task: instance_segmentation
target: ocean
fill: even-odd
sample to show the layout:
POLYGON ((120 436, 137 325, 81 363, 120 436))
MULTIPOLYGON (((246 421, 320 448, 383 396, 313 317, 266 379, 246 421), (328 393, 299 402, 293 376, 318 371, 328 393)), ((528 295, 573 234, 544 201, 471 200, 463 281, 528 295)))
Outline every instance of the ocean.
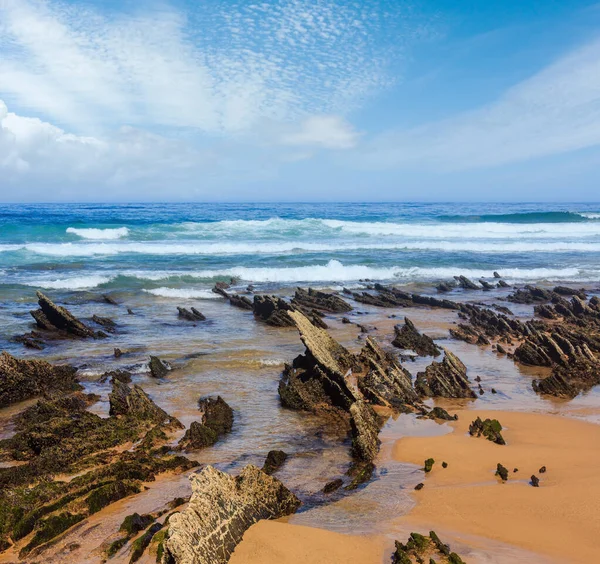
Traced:
POLYGON ((597 281, 600 273, 600 204, 458 204, 388 203, 304 204, 147 204, 113 205, 68 204, 0 205, 0 298, 9 299, 32 288, 63 292, 83 290, 144 292, 159 297, 206 299, 216 297, 209 291, 216 281, 234 277, 245 285, 252 283, 265 290, 280 286, 309 285, 350 285, 364 279, 405 284, 443 280, 461 274, 474 278, 491 276, 497 270, 510 282, 560 281, 597 281))

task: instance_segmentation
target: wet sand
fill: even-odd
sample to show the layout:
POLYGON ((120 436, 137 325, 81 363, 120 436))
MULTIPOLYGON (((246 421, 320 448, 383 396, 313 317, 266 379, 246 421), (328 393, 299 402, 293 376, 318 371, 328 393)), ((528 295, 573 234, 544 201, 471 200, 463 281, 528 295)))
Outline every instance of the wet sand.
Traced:
POLYGON ((402 438, 395 443, 393 454, 396 460, 422 465, 425 458, 434 458, 436 462, 431 473, 424 478, 425 487, 414 494, 417 504, 409 514, 399 520, 419 531, 441 528, 460 534, 475 535, 507 543, 555 558, 562 562, 595 562, 600 554, 600 475, 597 470, 600 465, 600 426, 559 416, 498 411, 489 412, 475 411, 459 411, 459 421, 451 424, 455 432, 443 436, 402 438), (504 427, 503 435, 508 445, 500 446, 482 438, 468 436, 468 425, 476 416, 498 418, 504 427), (498 461, 510 470, 508 482, 503 483, 494 474, 498 461), (532 473, 540 478, 540 488, 534 488, 528 483, 532 473), (539 468, 545 465, 548 471, 540 475, 539 468), (448 468, 442 469, 442 461, 448 462, 448 468))
POLYGON ((236 549, 230 560, 230 564, 298 564, 302 563, 323 564, 381 564, 384 559, 384 538, 377 536, 357 536, 345 535, 324 530, 273 521, 261 521, 252 526, 245 534, 243 540, 236 549))

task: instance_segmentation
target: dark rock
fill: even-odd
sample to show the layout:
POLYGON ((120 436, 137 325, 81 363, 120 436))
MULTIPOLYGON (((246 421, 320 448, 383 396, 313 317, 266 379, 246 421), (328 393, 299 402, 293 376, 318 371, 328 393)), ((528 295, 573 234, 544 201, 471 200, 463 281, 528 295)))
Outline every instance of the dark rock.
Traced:
POLYGON ((539 473, 542 474, 546 472, 546 468, 547 467, 543 466, 539 469, 539 473))
POLYGON ((493 394, 497 394, 497 392, 495 388, 491 388, 491 393, 493 394))
POLYGON ((421 396, 432 397, 461 398, 476 398, 475 394, 469 386, 469 382, 466 373, 466 368, 462 362, 452 353, 444 348, 445 356, 442 362, 434 362, 426 368, 425 372, 421 372, 417 374, 415 385, 415 389, 421 396))
POLYGON ((116 329, 116 324, 111 318, 101 317, 97 315, 93 315, 92 319, 96 324, 100 325, 110 332, 114 332, 116 329))
POLYGON ((442 542, 434 531, 430 531, 429 536, 425 536, 418 533, 412 532, 406 544, 395 541, 395 551, 392 557, 392 564, 411 564, 414 562, 424 564, 427 558, 430 564, 435 564, 436 561, 442 564, 465 564, 459 555, 450 551, 450 547, 442 542))
POLYGON ((118 348, 114 348, 114 357, 116 358, 120 358, 123 354, 122 350, 118 348))
POLYGON ((489 291, 495 288, 495 286, 489 283, 483 279, 480 279, 479 282, 483 288, 484 291, 489 291))
POLYGON ((375 469, 375 465, 369 461, 363 461, 361 462, 355 462, 348 471, 347 474, 352 477, 352 481, 343 489, 351 491, 356 489, 361 485, 367 482, 371 479, 375 469))
POLYGON ((538 477, 534 475, 532 475, 530 479, 530 482, 533 487, 539 487, 539 483, 540 481, 538 477))
POLYGON ((111 305, 119 305, 117 301, 109 295, 106 294, 102 296, 102 297, 105 302, 111 305))
POLYGON ((501 277, 501 275, 496 271, 493 272, 493 277, 497 279, 500 279, 501 277))
POLYGON ((141 420, 152 422, 156 424, 160 424, 171 420, 170 416, 153 402, 140 386, 135 385, 131 388, 126 384, 119 380, 113 379, 112 383, 113 387, 109 397, 110 408, 109 412, 111 416, 124 415, 141 420))
POLYGON ((482 435, 490 441, 500 445, 504 445, 506 444, 501 434, 502 426, 498 420, 494 419, 486 419, 483 422, 479 416, 469 425, 469 435, 479 437, 482 435))
POLYGON ((446 282, 440 282, 436 287, 437 291, 441 293, 446 293, 451 291, 454 289, 454 285, 450 283, 446 282))
POLYGON ((497 463, 497 468, 495 474, 496 475, 500 477, 502 481, 507 481, 508 479, 508 470, 501 463, 497 463))
POLYGON ((448 466, 448 463, 444 461, 443 463, 442 461, 442 466, 445 470, 448 466))
POLYGON ((27 348, 37 350, 43 350, 45 347, 45 343, 42 337, 38 332, 32 331, 32 332, 21 335, 14 336, 12 340, 15 342, 23 344, 27 348))
POLYGON ((282 466, 289 456, 284 451, 278 450, 271 450, 267 455, 265 462, 263 466, 262 471, 269 475, 273 474, 276 471, 282 466))
POLYGON ((36 292, 40 309, 31 313, 39 327, 46 330, 61 330, 70 335, 83 338, 96 336, 93 330, 88 327, 80 321, 65 308, 57 305, 41 292, 36 292))
POLYGON ((133 542, 131 547, 129 564, 132 564, 138 561, 143 555, 146 549, 150 544, 154 536, 162 529, 164 525, 160 523, 153 523, 147 531, 133 542))
POLYGON ((123 370, 115 370, 113 371, 106 372, 100 377, 99 381, 102 383, 109 381, 112 383, 112 381, 117 380, 123 383, 128 384, 132 382, 132 376, 130 372, 123 370))
POLYGON ((506 350, 498 343, 496 346, 496 351, 500 354, 506 354, 506 350))
POLYGON ((163 544, 164 548, 163 562, 187 562, 197 564, 225 564, 246 531, 251 525, 262 519, 274 519, 294 513, 300 505, 298 498, 286 488, 282 483, 253 466, 249 465, 244 468, 238 477, 233 477, 217 470, 211 466, 207 466, 199 473, 191 475, 192 496, 188 505, 182 512, 173 514, 169 519, 168 532, 163 544))
POLYGON ((20 360, 3 351, 0 355, 0 408, 46 393, 58 391, 66 392, 79 390, 81 387, 75 377, 77 369, 68 365, 60 366, 54 366, 43 360, 20 360))
POLYGON ((344 324, 349 324, 351 323, 350 319, 346 317, 342 317, 341 322, 344 324))
POLYGON ((289 311, 292 311, 294 308, 282 298, 276 296, 260 295, 255 295, 253 305, 254 315, 269 325, 277 327, 291 327, 296 325, 293 320, 289 315, 289 311))
POLYGON ((323 493, 328 494, 333 492, 337 490, 341 487, 343 486, 343 480, 341 479, 336 479, 326 484, 323 489, 323 493))
POLYGON ((295 295, 291 302, 294 305, 300 308, 313 309, 334 313, 342 313, 351 311, 353 308, 350 304, 335 294, 330 294, 309 288, 305 290, 301 288, 297 288, 295 295))
POLYGON ((392 342, 393 345, 401 349, 414 350, 420 356, 439 356, 441 353, 440 349, 436 346, 432 339, 426 335, 420 334, 410 319, 405 316, 405 323, 402 327, 398 326, 395 327, 395 338, 392 342))
POLYGON ((454 420, 458 420, 458 414, 451 415, 444 409, 440 407, 435 407, 427 414, 427 418, 432 419, 448 420, 449 421, 454 420))
POLYGON ((179 442, 178 446, 182 449, 187 451, 199 449, 214 445, 221 436, 230 432, 233 424, 233 412, 229 405, 219 396, 216 398, 210 397, 199 400, 199 407, 202 413, 200 422, 193 422, 183 437, 179 442))
POLYGON ((416 485, 414 489, 418 491, 420 491, 422 488, 423 490, 424 484, 422 483, 420 483, 416 485))
POLYGON ((169 366, 162 360, 155 356, 150 356, 149 367, 151 376, 155 378, 164 378, 168 374, 169 370, 169 366))
POLYGON ((500 288, 509 288, 510 286, 508 283, 503 280, 498 280, 497 286, 500 288))
POLYGON ((129 309, 128 307, 127 312, 130 315, 134 315, 134 313, 132 309, 130 307, 129 309))
POLYGON ((522 289, 518 289, 507 297, 507 300, 514 303, 527 304, 549 302, 553 296, 552 291, 541 288, 528 285, 522 289))
POLYGON ((466 277, 461 275, 462 276, 456 276, 454 277, 460 287, 467 290, 479 290, 482 288, 476 284, 466 277))
POLYGON ((431 472, 433 466, 435 462, 436 461, 432 458, 428 458, 430 459, 425 460, 424 467, 424 472, 427 473, 431 472))
POLYGON ((177 307, 178 313, 178 318, 194 322, 199 321, 203 321, 207 318, 199 311, 192 306, 190 310, 181 307, 177 307))

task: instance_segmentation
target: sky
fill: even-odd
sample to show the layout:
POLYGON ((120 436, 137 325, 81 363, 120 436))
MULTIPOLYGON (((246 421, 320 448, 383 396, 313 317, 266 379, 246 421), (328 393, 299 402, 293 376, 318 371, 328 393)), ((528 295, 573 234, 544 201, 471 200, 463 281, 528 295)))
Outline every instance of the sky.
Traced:
POLYGON ((108 201, 600 201, 600 3, 580 0, 149 0, 0 0, 0 202, 108 201))

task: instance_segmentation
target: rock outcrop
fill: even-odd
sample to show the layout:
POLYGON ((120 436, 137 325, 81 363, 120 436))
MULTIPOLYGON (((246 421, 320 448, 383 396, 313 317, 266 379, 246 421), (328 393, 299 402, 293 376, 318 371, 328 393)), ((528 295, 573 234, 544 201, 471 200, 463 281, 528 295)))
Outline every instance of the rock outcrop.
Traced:
POLYGON ((471 436, 480 437, 482 435, 490 441, 500 445, 506 445, 505 441, 501 433, 502 429, 502 426, 498 420, 494 419, 486 419, 482 421, 480 417, 478 417, 469 425, 469 433, 471 436))
POLYGON ((81 389, 75 377, 77 369, 69 365, 55 366, 43 360, 22 360, 16 358, 4 351, 0 356, 0 408, 47 393, 60 391, 64 392, 75 391, 81 389))
POLYGON ((169 521, 167 534, 163 544, 164 550, 162 561, 165 564, 174 562, 178 564, 226 564, 248 527, 262 519, 275 519, 294 513, 300 505, 299 499, 279 481, 263 472, 254 466, 250 465, 244 468, 238 477, 234 477, 209 466, 190 477, 193 492, 189 504, 182 512, 173 514, 169 521))
POLYGON ((373 288, 376 292, 349 293, 355 301, 379 307, 393 308, 404 307, 434 307, 455 310, 460 310, 460 304, 448 300, 412 293, 408 293, 393 287, 386 287, 380 284, 375 284, 373 288))
POLYGON ((149 363, 149 367, 150 375, 154 378, 164 378, 168 373, 170 369, 169 365, 156 356, 150 356, 149 363))
POLYGON ((198 310, 194 307, 191 307, 190 310, 177 306, 178 313, 178 317, 185 320, 194 322, 199 321, 205 321, 206 317, 198 310))
POLYGON ((251 300, 247 297, 242 295, 236 294, 231 294, 225 291, 230 286, 217 283, 212 291, 220 295, 230 302, 230 304, 241 309, 249 310, 253 310, 253 304, 251 300))
POLYGON ((219 396, 215 397, 200 398, 199 403, 199 408, 201 412, 201 418, 199 422, 193 422, 179 443, 179 447, 187 451, 203 448, 215 444, 221 436, 231 431, 233 424, 233 411, 229 405, 219 396))
POLYGON ((409 318, 405 316, 405 325, 395 327, 395 337, 391 344, 401 349, 414 351, 420 356, 439 356, 441 353, 440 349, 436 346, 432 339, 426 335, 420 333, 409 318))
POLYGON ((350 304, 337 295, 315 290, 311 288, 306 289, 298 288, 295 293, 295 295, 291 302, 295 306, 301 309, 313 310, 314 309, 332 313, 345 313, 350 311, 354 308, 350 304))
POLYGON ((417 374, 415 385, 415 389, 421 396, 428 397, 465 398, 475 398, 476 394, 470 387, 465 365, 453 353, 448 350, 444 349, 445 356, 442 362, 434 362, 426 368, 425 372, 421 372, 417 374))
POLYGON ((269 325, 277 327, 291 327, 295 326, 293 319, 289 316, 289 312, 295 309, 281 297, 265 295, 255 295, 254 298, 253 308, 255 316, 269 325))
POLYGON ((465 564, 459 555, 451 551, 449 546, 443 543, 434 531, 430 531, 429 535, 425 536, 414 532, 410 534, 408 541, 404 544, 397 541, 395 543, 395 551, 392 557, 393 564, 411 564, 428 562, 442 564, 465 564))
POLYGON ((40 291, 36 292, 38 298, 39 310, 30 311, 39 328, 48 331, 61 331, 70 336, 85 338, 103 336, 100 334, 96 333, 70 313, 66 308, 57 305, 40 291))

